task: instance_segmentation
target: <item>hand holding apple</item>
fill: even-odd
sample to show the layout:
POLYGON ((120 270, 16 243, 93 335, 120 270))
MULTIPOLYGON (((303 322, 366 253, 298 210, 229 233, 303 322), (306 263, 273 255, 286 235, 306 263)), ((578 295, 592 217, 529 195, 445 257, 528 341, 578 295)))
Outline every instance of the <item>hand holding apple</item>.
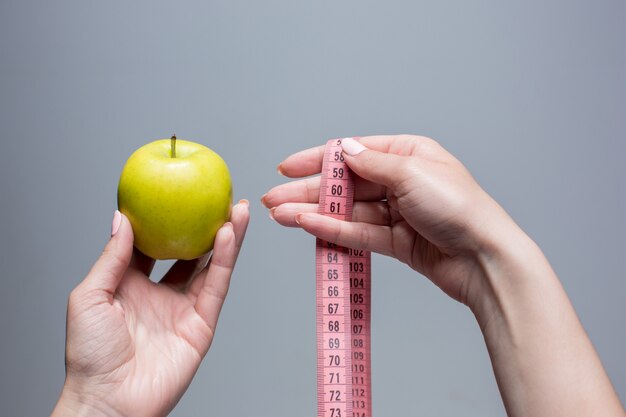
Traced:
POLYGON ((217 230, 229 219, 232 202, 232 185, 227 165, 217 153, 200 144, 177 139, 173 135, 171 139, 158 140, 143 146, 131 155, 122 171, 118 188, 118 205, 121 212, 127 216, 132 225, 135 236, 135 247, 148 256, 157 259, 179 259, 188 260, 200 257, 212 249, 217 230))
POLYGON ((66 351, 66 375, 64 387, 52 416, 85 415, 94 416, 165 415, 174 407, 190 383, 212 342, 221 308, 227 294, 231 276, 249 221, 248 201, 242 200, 231 208, 232 191, 228 170, 222 159, 206 147, 174 139, 147 144, 132 155, 122 173, 118 195, 120 207, 129 217, 118 211, 114 215, 110 240, 102 255, 85 278, 72 292, 68 300, 66 351), (149 279, 155 261, 133 250, 133 243, 147 255, 156 258, 186 258, 176 262, 157 284, 149 279), (196 258, 212 249, 211 262, 205 257, 196 258))

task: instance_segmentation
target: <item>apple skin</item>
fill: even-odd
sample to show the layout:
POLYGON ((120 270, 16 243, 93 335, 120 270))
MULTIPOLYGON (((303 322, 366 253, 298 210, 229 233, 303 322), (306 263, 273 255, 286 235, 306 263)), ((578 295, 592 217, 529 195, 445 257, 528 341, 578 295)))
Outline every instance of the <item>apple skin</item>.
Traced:
POLYGON ((227 165, 219 155, 207 147, 190 141, 176 140, 176 158, 171 157, 171 139, 163 139, 146 144, 134 152, 127 161, 122 171, 118 187, 118 208, 130 221, 133 227, 135 247, 146 255, 155 259, 179 259, 188 260, 197 258, 212 250, 217 231, 229 218, 232 205, 232 187, 230 175, 227 165))

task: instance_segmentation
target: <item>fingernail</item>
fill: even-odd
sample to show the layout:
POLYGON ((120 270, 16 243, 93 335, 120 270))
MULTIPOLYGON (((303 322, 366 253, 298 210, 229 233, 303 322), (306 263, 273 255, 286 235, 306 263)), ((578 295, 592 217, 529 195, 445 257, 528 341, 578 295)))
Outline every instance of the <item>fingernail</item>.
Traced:
POLYGON ((363 151, 367 149, 366 147, 352 138, 346 138, 342 140, 341 145, 344 152, 349 155, 353 156, 357 155, 363 151))
POLYGON ((303 214, 301 213, 299 213, 295 215, 295 221, 299 226, 300 224, 301 218, 303 214))
POLYGON ((239 200, 238 204, 240 204, 244 205, 249 206, 249 201, 246 199, 243 199, 239 200))
POLYGON ((266 206, 265 201, 265 199, 267 195, 267 193, 263 195, 262 195, 260 199, 260 202, 265 206, 266 206))
POLYGON ((122 216, 121 218, 121 214, 117 209, 114 214, 114 215, 111 228, 111 237, 113 237, 118 231, 121 224, 122 216))
POLYGON ((269 217, 273 220, 275 221, 274 212, 276 208, 271 208, 269 211, 269 217))
POLYGON ((280 175, 285 176, 282 170, 282 164, 279 164, 277 167, 277 171, 280 175))

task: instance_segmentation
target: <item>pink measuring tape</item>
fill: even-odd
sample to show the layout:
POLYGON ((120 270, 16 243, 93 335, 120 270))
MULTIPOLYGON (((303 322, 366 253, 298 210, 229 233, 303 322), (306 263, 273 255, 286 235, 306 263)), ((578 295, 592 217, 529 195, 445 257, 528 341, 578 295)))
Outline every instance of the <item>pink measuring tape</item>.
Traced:
MULTIPOLYGON (((318 417, 372 417, 371 394, 371 369, 370 328, 371 306, 371 255, 368 251, 345 248, 317 238, 316 247, 317 334, 318 417)), ((342 154, 341 139, 334 139, 327 142, 322 167, 318 213, 347 221, 351 221, 355 187, 352 173, 345 163, 342 154)))

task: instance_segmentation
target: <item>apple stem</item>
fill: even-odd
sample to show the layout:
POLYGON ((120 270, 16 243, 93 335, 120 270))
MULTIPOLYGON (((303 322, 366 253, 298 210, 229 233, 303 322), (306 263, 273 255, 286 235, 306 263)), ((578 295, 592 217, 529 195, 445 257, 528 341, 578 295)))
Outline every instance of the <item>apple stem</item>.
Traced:
POLYGON ((171 136, 171 156, 172 158, 176 158, 176 136, 175 134, 171 136))

